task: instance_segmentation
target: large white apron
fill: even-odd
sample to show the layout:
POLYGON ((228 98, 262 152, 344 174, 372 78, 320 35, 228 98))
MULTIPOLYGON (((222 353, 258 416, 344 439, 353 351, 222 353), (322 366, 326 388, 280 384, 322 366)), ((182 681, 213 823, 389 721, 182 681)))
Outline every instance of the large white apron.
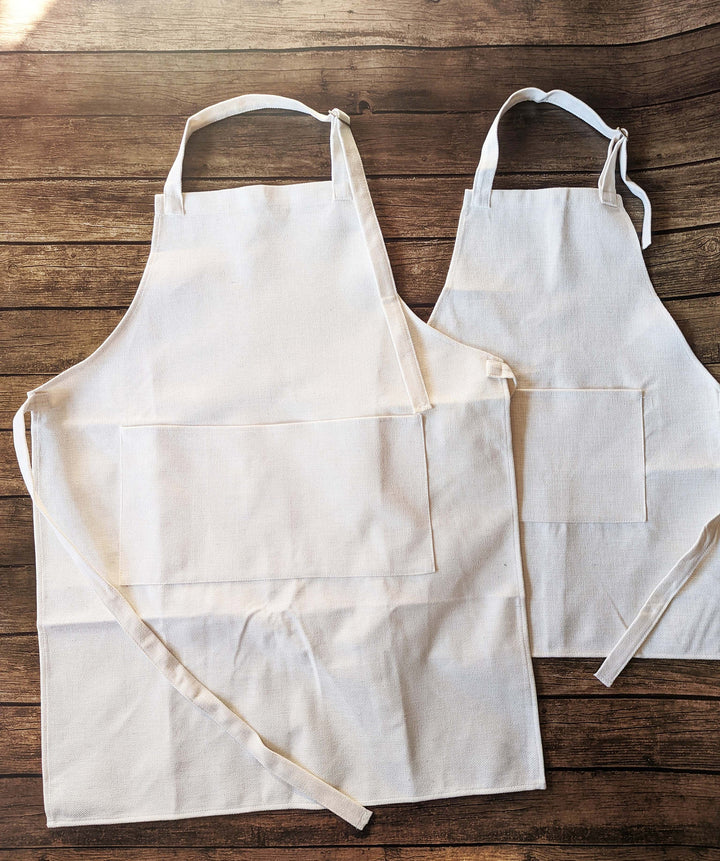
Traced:
POLYGON ((279 808, 328 808, 362 830, 372 813, 362 805, 542 788, 545 781, 526 618, 510 428, 512 370, 497 356, 459 343, 418 319, 399 297, 347 115, 335 108, 324 115, 291 98, 250 93, 209 107, 190 117, 162 194, 156 194, 151 250, 138 290, 120 324, 90 356, 30 392, 14 419, 14 444, 34 511, 41 679, 43 787, 48 826, 163 819, 279 808), (181 192, 185 140, 195 129, 233 114, 271 106, 301 111, 330 124, 332 180, 181 192), (23 419, 31 412, 31 463, 23 419))
POLYGON ((466 191, 451 274, 428 321, 440 331, 503 356, 518 377, 511 408, 523 551, 530 611, 532 651, 535 656, 608 656, 596 676, 609 686, 633 654, 659 658, 720 658, 720 560, 717 551, 720 503, 720 385, 698 360, 653 289, 634 227, 615 188, 616 161, 627 187, 644 202, 642 249, 649 244, 651 209, 646 193, 627 178, 627 130, 610 128, 589 106, 565 91, 528 88, 513 93, 501 108, 484 142, 472 189, 466 191), (553 103, 583 119, 611 141, 597 188, 557 187, 528 190, 491 188, 498 159, 498 123, 505 111, 521 100, 553 103))

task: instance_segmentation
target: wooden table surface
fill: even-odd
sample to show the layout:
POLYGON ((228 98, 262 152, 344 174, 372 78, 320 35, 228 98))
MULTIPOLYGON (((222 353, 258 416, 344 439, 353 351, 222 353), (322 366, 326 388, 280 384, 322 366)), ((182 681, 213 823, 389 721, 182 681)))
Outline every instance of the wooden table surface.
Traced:
MULTIPOLYGON (((201 0, 149 4, 134 0, 0 3, 0 271, 2 275, 0 473, 0 859, 60 861, 180 859, 184 861, 315 861, 455 861, 720 859, 720 662, 633 661, 610 690, 593 678, 599 660, 535 660, 548 779, 548 790, 380 806, 362 833, 325 811, 284 811, 136 824, 46 829, 42 800, 32 510, 14 455, 10 422, 26 391, 90 354, 116 326, 133 298, 149 251, 154 201, 176 154, 186 117, 206 105, 249 91, 295 96, 323 113, 334 105, 349 113, 400 292, 419 313, 428 315, 447 270, 464 188, 470 186, 484 136, 500 103, 520 86, 568 89, 594 107, 610 125, 629 129, 629 174, 648 191, 653 207, 653 243, 644 253, 655 288, 702 361, 720 378, 720 6, 716 0, 611 2, 422 0, 300 0, 259 3, 201 0)), ((185 166, 186 190, 329 178, 328 128, 303 115, 264 111, 224 120, 191 136, 185 166)), ((554 107, 523 104, 503 118, 497 187, 596 184, 608 143, 580 120, 554 107)), ((642 208, 618 178, 618 189, 639 228, 642 208)))

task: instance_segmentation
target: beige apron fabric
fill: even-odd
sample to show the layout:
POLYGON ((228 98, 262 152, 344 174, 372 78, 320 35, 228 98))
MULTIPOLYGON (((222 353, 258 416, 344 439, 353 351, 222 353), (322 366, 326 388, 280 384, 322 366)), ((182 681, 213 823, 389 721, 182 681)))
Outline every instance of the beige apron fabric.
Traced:
POLYGON ((428 322, 442 332, 503 356, 518 377, 511 410, 533 655, 564 657, 609 655, 596 676, 609 686, 633 654, 658 658, 720 658, 720 561, 716 547, 720 518, 720 385, 699 362, 652 287, 634 228, 614 184, 616 162, 627 187, 644 202, 642 249, 650 243, 651 208, 646 193, 627 177, 627 130, 610 128, 589 106, 565 91, 528 88, 513 93, 501 108, 486 138, 472 188, 466 191, 451 275, 428 322), (596 188, 556 187, 528 190, 491 188, 498 159, 498 122, 506 110, 523 99, 554 104, 580 117, 609 139, 608 154, 596 188))
POLYGON ((189 119, 163 194, 156 194, 151 250, 137 293, 121 322, 93 354, 30 392, 14 418, 14 443, 25 483, 33 499, 41 674, 43 787, 48 826, 151 820, 280 808, 328 808, 361 830, 372 813, 363 805, 541 788, 545 781, 527 628, 510 426, 513 373, 499 356, 461 344, 418 319, 399 297, 347 115, 337 109, 321 114, 291 98, 250 93, 207 108, 189 119), (185 141, 193 130, 229 115, 268 106, 299 110, 330 124, 332 179, 287 185, 253 185, 183 194, 181 180, 185 141), (31 463, 23 417, 31 413, 31 463))

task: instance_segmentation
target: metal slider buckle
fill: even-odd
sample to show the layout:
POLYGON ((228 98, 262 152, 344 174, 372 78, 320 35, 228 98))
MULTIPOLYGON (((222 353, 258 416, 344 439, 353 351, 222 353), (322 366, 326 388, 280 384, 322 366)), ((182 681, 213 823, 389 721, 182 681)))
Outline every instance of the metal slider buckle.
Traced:
POLYGON ((333 115, 341 120, 349 126, 350 124, 350 117, 343 111, 336 107, 329 110, 328 113, 333 115))

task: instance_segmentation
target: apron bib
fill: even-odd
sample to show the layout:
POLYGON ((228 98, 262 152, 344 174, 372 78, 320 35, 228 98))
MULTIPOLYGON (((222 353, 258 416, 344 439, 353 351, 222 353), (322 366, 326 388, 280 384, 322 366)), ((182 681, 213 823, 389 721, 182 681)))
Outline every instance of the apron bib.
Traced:
POLYGON ((591 108, 565 91, 526 88, 509 96, 487 134, 472 188, 466 191, 453 270, 428 322, 441 332, 501 355, 514 370, 518 384, 512 398, 512 427, 533 655, 558 657, 609 656, 596 675, 609 686, 633 654, 657 658, 720 658, 720 572, 717 548, 720 502, 720 385, 697 359, 652 286, 631 219, 614 187, 617 158, 625 185, 644 202, 642 249, 650 243, 651 206, 645 192, 627 177, 627 130, 610 128, 591 108), (557 187, 529 190, 491 188, 498 159, 498 122, 506 110, 522 100, 552 103, 580 117, 609 139, 608 155, 596 188, 557 187))
POLYGON ((29 392, 13 423, 16 454, 33 503, 40 650, 44 802, 49 827, 147 820, 284 808, 328 808, 361 830, 372 813, 364 805, 542 788, 545 782, 526 616, 510 419, 514 375, 499 356, 458 342, 418 319, 398 295, 348 116, 335 107, 326 116, 289 97, 250 93, 209 107, 190 117, 162 194, 156 194, 151 249, 138 290, 120 324, 90 356, 29 392), (185 141, 194 130, 233 114, 270 107, 301 111, 330 124, 332 179, 283 185, 261 184, 199 192, 181 191, 185 141), (31 415, 32 463, 26 441, 25 412, 31 415))

